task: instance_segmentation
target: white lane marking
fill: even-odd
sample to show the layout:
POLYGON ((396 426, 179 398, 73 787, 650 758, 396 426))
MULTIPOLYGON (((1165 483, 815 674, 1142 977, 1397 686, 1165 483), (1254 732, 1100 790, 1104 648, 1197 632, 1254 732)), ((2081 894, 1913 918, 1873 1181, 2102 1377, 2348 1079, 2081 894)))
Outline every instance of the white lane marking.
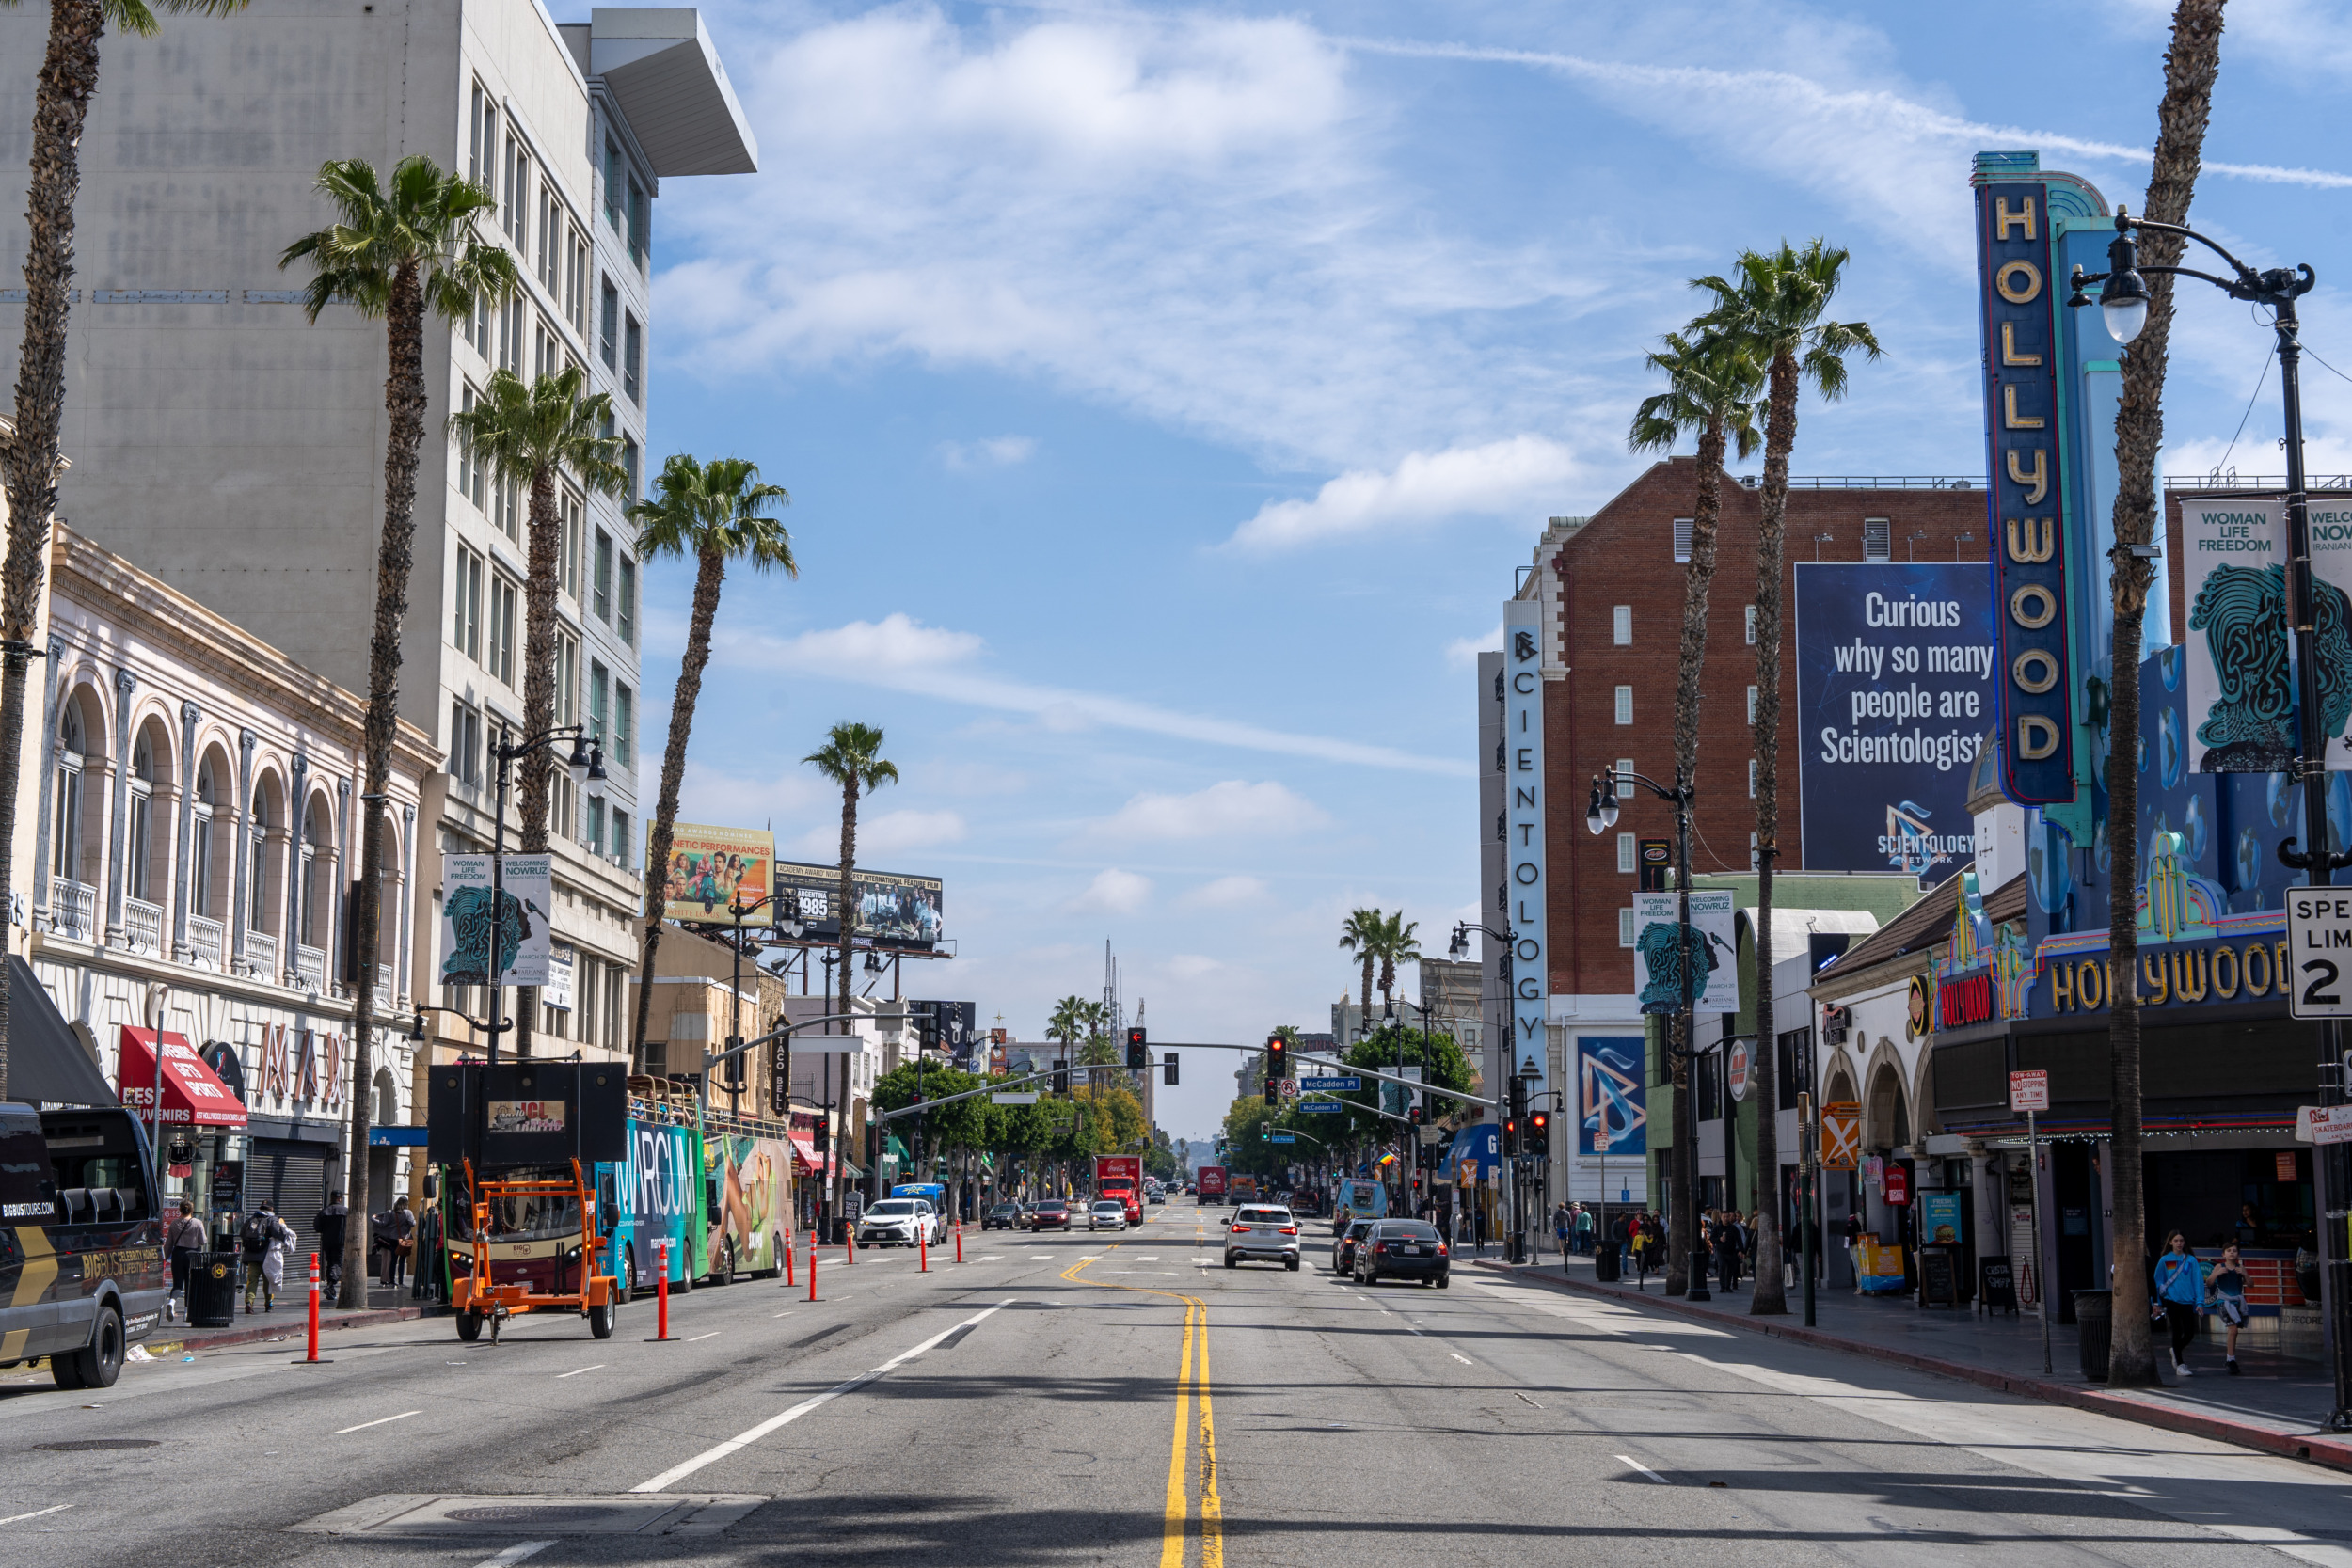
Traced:
POLYGON ((552 1540, 517 1543, 485 1560, 475 1568, 508 1568, 534 1555, 554 1544, 552 1540))
POLYGON ((777 1319, 787 1316, 792 1315, 792 1308, 773 1315, 772 1318, 777 1319))
POLYGON ((1621 1454, 1614 1456, 1621 1463, 1630 1467, 1653 1482, 1662 1485, 1672 1485, 1664 1477, 1628 1456, 1621 1454))
POLYGON ((1448 1351, 1451 1356, 1466 1365, 1474 1365, 1475 1363, 1470 1358, 1461 1354, 1457 1352, 1448 1351))
POLYGON ((973 1259, 973 1262, 984 1262, 1001 1260, 1002 1255, 986 1255, 973 1259))
POLYGON ((864 1386, 935 1347, 954 1334, 974 1327, 1009 1304, 1013 1298, 1007 1299, 937 1334, 866 1372, 812 1397, 630 1489, 634 1493, 656 1493, 838 1399, 864 1386))
POLYGON ((607 1364, 595 1364, 557 1375, 559 1380, 580 1375, 596 1370, 600 1370, 607 1364))
POLYGON ((691 1337, 684 1342, 694 1342, 710 1338, 715 1337, 723 1331, 711 1331, 703 1335, 691 1337))
POLYGON ((7 1525, 44 1516, 70 1509, 74 1505, 69 1503, 56 1505, 46 1508, 0 1519, 0 1525, 7 1525))
POLYGON ((1155 1262, 1160 1260, 1156 1255, 1146 1255, 1134 1258, 1131 1261, 1141 1262, 1155 1262))
POLYGON ((332 1434, 341 1435, 406 1418, 423 1413, 420 1410, 412 1410, 339 1430, 332 1434))

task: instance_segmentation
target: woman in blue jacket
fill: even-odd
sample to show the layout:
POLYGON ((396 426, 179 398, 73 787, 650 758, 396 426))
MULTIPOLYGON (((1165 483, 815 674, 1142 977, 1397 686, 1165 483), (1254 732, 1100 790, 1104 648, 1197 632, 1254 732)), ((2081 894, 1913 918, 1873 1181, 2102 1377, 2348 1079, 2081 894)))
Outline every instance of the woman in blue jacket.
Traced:
POLYGON ((2204 1271, 2201 1262, 2191 1254, 2184 1235, 2176 1230, 2169 1237, 2167 1252, 2158 1259, 2153 1272, 2154 1291, 2169 1330, 2171 1354, 2174 1370, 2183 1377, 2194 1375, 2185 1361, 2185 1350, 2197 1333, 2204 1297, 2204 1271))

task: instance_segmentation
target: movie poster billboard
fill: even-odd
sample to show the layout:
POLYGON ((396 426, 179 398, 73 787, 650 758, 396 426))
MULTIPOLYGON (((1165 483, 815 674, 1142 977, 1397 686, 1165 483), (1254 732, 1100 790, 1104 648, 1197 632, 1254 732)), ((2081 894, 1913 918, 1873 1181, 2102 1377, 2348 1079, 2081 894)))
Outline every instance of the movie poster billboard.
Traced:
MULTIPOLYGON (((853 936, 881 945, 931 948, 942 936, 943 885, 941 879, 878 872, 860 868, 854 872, 853 895, 857 907, 853 936)), ((774 867, 781 918, 801 920, 805 939, 834 942, 840 936, 837 905, 839 867, 780 861, 774 867)))
MULTIPOLYGON (((1973 562, 1798 562, 1795 571, 1798 754, 1804 863, 1807 870, 1897 871, 1938 880, 1976 853, 1974 820, 1966 807, 1971 768, 1994 723, 1994 645, 1988 567, 1973 562)), ((2026 652, 2028 683, 2062 679, 2062 668, 2043 653, 2026 652)))
POLYGON ((774 863, 773 836, 771 832, 680 823, 675 826, 663 898, 665 918, 678 922, 766 927, 776 919, 771 903, 763 903, 771 891, 771 873, 774 863), (745 911, 739 920, 734 911, 739 906, 745 911))
POLYGON ((1692 890, 1690 895, 1692 931, 1687 945, 1679 939, 1680 895, 1674 892, 1634 895, 1635 951, 1640 1010, 1645 1013, 1670 1013, 1683 1009, 1686 990, 1696 1012, 1738 1012, 1740 1006, 1734 924, 1734 895, 1730 891, 1692 890), (1690 974, 1683 977, 1686 951, 1690 974))
POLYGON ((443 854, 440 983, 453 985, 544 986, 548 982, 550 967, 551 857, 546 854, 508 855, 495 889, 490 855, 443 854), (495 974, 489 971, 494 936, 498 954, 495 974))
POLYGON ((1612 1156, 1643 1157, 1647 1153, 1644 1037, 1579 1037, 1576 1041, 1575 1075, 1577 1097, 1576 1154, 1586 1157, 1612 1156))

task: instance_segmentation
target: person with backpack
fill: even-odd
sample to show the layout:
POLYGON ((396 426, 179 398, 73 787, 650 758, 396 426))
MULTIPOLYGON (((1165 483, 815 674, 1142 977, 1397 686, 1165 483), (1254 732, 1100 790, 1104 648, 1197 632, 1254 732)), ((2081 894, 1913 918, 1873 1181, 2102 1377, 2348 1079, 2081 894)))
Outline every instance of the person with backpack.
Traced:
POLYGON ((324 1277, 330 1292, 339 1287, 344 1248, 347 1237, 348 1205, 342 1195, 330 1192, 326 1202, 313 1220, 313 1229, 318 1239, 324 1277))
POLYGON ((246 1218, 239 1229, 239 1242, 245 1263, 244 1302, 246 1313, 250 1316, 257 1289, 262 1296, 264 1312, 273 1311, 275 1291, 282 1285, 284 1259, 294 1243, 294 1233, 274 1212, 271 1203, 262 1202, 246 1218))

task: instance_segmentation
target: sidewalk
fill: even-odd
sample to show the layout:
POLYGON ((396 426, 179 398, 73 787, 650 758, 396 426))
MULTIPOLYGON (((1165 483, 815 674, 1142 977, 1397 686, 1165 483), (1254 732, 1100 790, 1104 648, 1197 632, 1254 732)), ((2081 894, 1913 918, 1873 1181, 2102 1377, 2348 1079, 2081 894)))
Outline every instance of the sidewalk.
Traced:
MULTIPOLYGON (((299 1350, 307 1338, 307 1283, 293 1282, 277 1295, 275 1310, 246 1312, 241 1297, 232 1323, 221 1327, 194 1327, 183 1321, 162 1323, 138 1347, 156 1359, 172 1358, 196 1351, 283 1338, 299 1350)), ((370 1285, 367 1307, 348 1310, 322 1307, 320 1319, 323 1338, 332 1331, 364 1327, 417 1318, 439 1304, 412 1298, 407 1284, 393 1288, 370 1285)))
POLYGON ((1972 1307, 1920 1309, 1907 1297, 1861 1297, 1846 1290, 1817 1289, 1815 1328, 1804 1327, 1801 1295, 1791 1291, 1787 1317, 1749 1317, 1750 1281, 1700 1304, 1665 1297, 1658 1275, 1645 1289, 1596 1281, 1592 1259, 1572 1256, 1565 1272, 1556 1253, 1537 1264, 1519 1267, 1484 1259, 1475 1265, 1565 1291, 1623 1299, 1702 1321, 1901 1364, 1993 1387, 2352 1471, 2352 1438, 2317 1431, 2328 1409, 2332 1388, 2323 1363, 2250 1349, 2241 1340, 2242 1376, 2226 1376, 2219 1344, 2200 1338, 2188 1354, 2193 1377, 2182 1381, 2166 1370, 2167 1387, 2115 1391, 2082 1377, 2075 1328, 2051 1324, 2050 1372, 2044 1374, 2040 1323, 2032 1312, 1978 1314, 1972 1307))

